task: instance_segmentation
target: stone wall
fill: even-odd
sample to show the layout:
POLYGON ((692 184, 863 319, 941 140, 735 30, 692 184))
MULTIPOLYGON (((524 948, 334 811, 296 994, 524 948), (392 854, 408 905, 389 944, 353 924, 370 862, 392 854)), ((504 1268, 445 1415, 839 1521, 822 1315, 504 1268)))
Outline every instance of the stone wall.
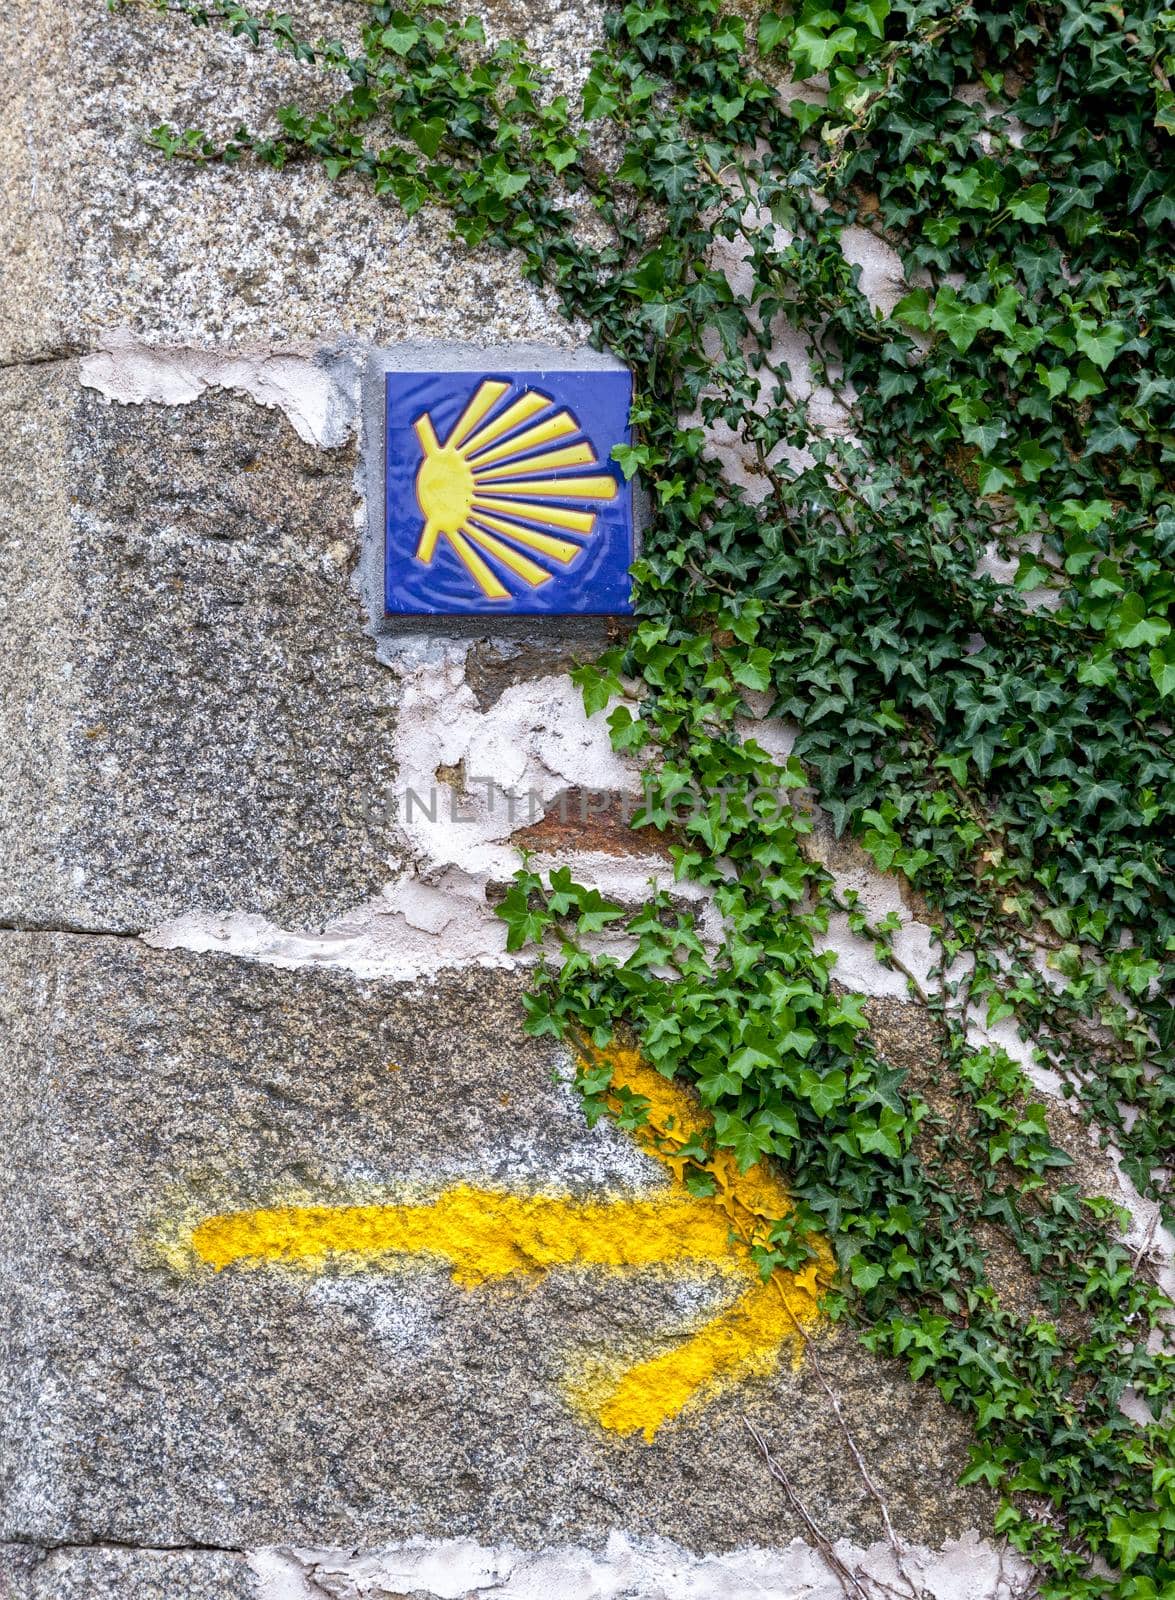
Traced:
MULTIPOLYGON (((954 1486, 968 1447, 962 1422, 840 1329, 818 1326, 806 1352, 770 1351, 735 1381, 707 1385, 651 1438, 609 1430, 573 1400, 582 1375, 656 1360, 725 1315, 740 1264, 533 1267, 472 1283, 435 1256, 208 1265, 192 1247, 202 1220, 244 1211, 413 1205, 464 1189, 586 1206, 671 1203, 668 1175, 620 1131, 583 1125, 562 1050, 522 1033, 522 973, 490 904, 523 842, 633 903, 665 862, 598 798, 638 787, 563 675, 570 658, 603 642, 608 626, 389 634, 371 590, 361 381, 374 351, 408 340, 582 345, 508 258, 464 251, 435 216, 404 217, 309 170, 240 174, 166 164, 142 142, 150 125, 257 117, 289 97, 300 69, 150 10, 29 0, 0 20, 10 90, 0 108, 6 198, 0 233, 0 631, 5 669, 0 710, 0 1103, 6 1135, 0 1181, 0 1591, 9 1600, 308 1600, 318 1596, 830 1596, 842 1592, 818 1540, 867 1573, 894 1577, 878 1495, 927 1593, 976 1599, 1009 1592, 984 1493, 954 1486), (522 815, 480 780, 565 803, 522 815)), ((599 34, 597 7, 499 3, 487 20, 501 34, 520 30, 573 87, 599 34)), ((873 996, 880 1039, 897 1065, 925 1059, 928 1035, 897 981, 839 929, 845 976, 873 996)), ((839 855, 832 862, 878 902, 897 894, 839 855)), ((925 961, 928 937, 903 908, 906 958, 925 961)), ((346 32, 363 8, 340 0, 315 20, 346 32)), ((758 736, 784 750, 788 731, 760 725, 758 736)), ((887 262, 867 258, 882 295, 887 262)))

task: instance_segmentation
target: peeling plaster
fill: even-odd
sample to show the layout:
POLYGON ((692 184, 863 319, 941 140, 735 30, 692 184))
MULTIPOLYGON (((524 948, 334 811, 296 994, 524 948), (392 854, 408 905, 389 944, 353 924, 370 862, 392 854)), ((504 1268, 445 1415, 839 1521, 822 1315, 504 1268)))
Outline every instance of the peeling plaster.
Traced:
MULTIPOLYGON (((533 820, 527 797, 532 793, 548 802, 566 788, 640 796, 640 769, 614 755, 604 717, 587 718, 578 689, 562 674, 514 685, 484 712, 464 678, 465 644, 407 655, 393 666, 400 679, 394 787, 377 802, 392 809, 399 857, 411 863, 375 897, 314 934, 289 933, 260 915, 192 912, 146 933, 145 940, 156 947, 232 954, 283 967, 315 966, 345 969, 361 977, 405 979, 464 965, 515 966, 523 963, 505 950, 506 927, 489 902, 489 886, 508 882, 521 861, 510 835, 533 820)), ((638 905, 652 876, 672 877, 664 859, 583 851, 574 856, 577 875, 624 903, 638 905)), ((539 870, 563 864, 563 853, 533 858, 539 870)), ((702 902, 703 892, 690 884, 676 888, 682 898, 702 902)))
POLYGON ((329 450, 345 444, 354 435, 358 412, 358 370, 345 356, 304 348, 228 353, 186 347, 163 347, 144 342, 126 330, 116 330, 106 335, 99 349, 81 359, 81 383, 112 402, 131 405, 154 403, 173 406, 192 404, 209 389, 226 389, 247 395, 263 407, 280 409, 303 441, 329 450))
POLYGON ((896 250, 871 230, 857 224, 851 224, 841 229, 838 242, 847 261, 860 269, 858 287, 874 311, 888 317, 905 294, 907 288, 901 258, 896 250))
MULTIPOLYGON (((846 1590, 819 1551, 797 1540, 782 1549, 744 1548, 717 1554, 696 1554, 666 1539, 643 1539, 615 1531, 602 1549, 564 1545, 529 1552, 512 1546, 486 1546, 471 1539, 413 1540, 372 1552, 277 1548, 250 1553, 248 1561, 259 1581, 256 1600, 401 1600, 408 1595, 437 1600, 644 1600, 840 1600, 846 1590)), ((936 1552, 915 1545, 903 1548, 903 1565, 925 1600, 1010 1600, 1028 1588, 1026 1564, 969 1533, 936 1552)), ((860 1576, 861 1592, 872 1600, 905 1591, 890 1548, 881 1543, 862 1549, 840 1540, 834 1548, 841 1561, 860 1576)))
MULTIPOLYGON (((1020 552, 1041 556, 1042 541, 1038 532, 1023 538, 1016 538, 1016 554, 1010 558, 1003 557, 996 542, 988 542, 976 567, 976 576, 986 575, 1004 587, 1012 587, 1019 567, 1020 552)), ((1020 592, 1020 597, 1030 610, 1057 610, 1062 603, 1063 595, 1060 589, 1044 586, 1020 592)))
MULTIPOLYGON (((810 423, 827 435, 851 438, 852 424, 849 408, 855 394, 848 384, 839 396, 831 387, 815 379, 811 346, 806 335, 780 318, 772 328, 771 363, 787 367, 790 377, 787 388, 793 400, 805 406, 810 423)), ((853 223, 840 231, 839 242, 846 260, 859 269, 858 288, 876 314, 888 315, 906 290, 904 272, 898 252, 867 228, 853 223)), ((770 489, 750 444, 725 422, 703 423, 700 409, 685 420, 692 426, 703 427, 711 452, 721 461, 731 482, 742 488, 753 502, 764 498, 770 489)), ((711 250, 711 264, 725 275, 735 295, 746 302, 753 288, 749 247, 741 237, 730 240, 717 236, 711 250)), ((792 231, 773 222, 768 210, 751 207, 746 214, 747 226, 770 232, 775 250, 783 250, 793 241, 792 231)), ((768 459, 770 465, 782 460, 798 471, 812 466, 814 459, 808 450, 780 444, 768 459)), ((763 414, 776 402, 776 389, 769 376, 763 378, 754 410, 763 414)), ((722 351, 717 333, 709 329, 703 333, 706 351, 715 360, 722 351)))

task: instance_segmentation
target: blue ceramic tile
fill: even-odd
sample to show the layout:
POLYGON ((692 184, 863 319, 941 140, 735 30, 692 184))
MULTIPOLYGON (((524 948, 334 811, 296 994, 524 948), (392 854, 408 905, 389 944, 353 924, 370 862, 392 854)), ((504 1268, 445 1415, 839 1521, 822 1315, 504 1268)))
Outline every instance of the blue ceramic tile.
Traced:
POLYGON ((561 371, 490 371, 390 372, 386 375, 386 611, 398 615, 630 614, 634 530, 631 488, 610 455, 614 445, 630 442, 631 377, 625 371, 584 369, 561 371))

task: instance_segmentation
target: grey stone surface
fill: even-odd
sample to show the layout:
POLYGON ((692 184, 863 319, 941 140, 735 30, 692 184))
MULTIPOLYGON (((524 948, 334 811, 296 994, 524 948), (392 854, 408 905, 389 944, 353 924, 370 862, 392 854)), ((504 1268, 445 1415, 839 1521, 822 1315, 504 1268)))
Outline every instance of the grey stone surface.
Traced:
POLYGON ((68 458, 75 385, 61 382, 61 368, 55 365, 0 371, 0 663, 0 923, 49 912, 51 919, 68 905, 73 894, 60 845, 60 824, 69 803, 70 761, 68 746, 73 688, 71 684, 71 627, 77 611, 65 557, 71 515, 68 458))
MULTIPOLYGON (((740 1423, 745 1413, 765 1432, 813 1516, 834 1533, 866 1542, 880 1535, 876 1508, 858 1477, 812 1364, 745 1384, 665 1427, 653 1444, 606 1434, 569 1411, 558 1386, 575 1351, 643 1352, 689 1325, 718 1287, 649 1270, 616 1274, 573 1268, 464 1290, 442 1266, 312 1272, 274 1267, 195 1268, 177 1247, 198 1219, 220 1211, 285 1202, 335 1203, 427 1193, 459 1179, 583 1194, 627 1192, 665 1179, 616 1129, 586 1130, 569 1088, 552 1081, 558 1051, 521 1033, 518 976, 475 971, 409 987, 149 950, 135 940, 55 934, 0 935, 0 1099, 8 1155, 0 1176, 0 1294, 10 1311, 0 1338, 0 1539, 245 1549, 273 1543, 367 1548, 413 1535, 518 1543, 601 1542, 616 1527, 706 1550, 786 1541, 800 1532, 740 1423)), ((931 1544, 990 1518, 985 1497, 953 1486, 966 1457, 966 1427, 928 1390, 863 1352, 847 1330, 821 1334, 819 1356, 904 1536, 931 1544)))
POLYGON ((303 442, 280 413, 219 391, 185 407, 111 405, 79 385, 76 362, 63 362, 0 373, 0 459, 7 482, 0 519, 0 647, 7 667, 0 699, 0 922, 134 931, 187 911, 230 909, 267 915, 288 926, 314 926, 373 894, 389 876, 388 842, 364 817, 364 801, 391 782, 394 679, 378 662, 350 581, 358 555, 351 448, 323 451, 303 442))
POLYGON ((256 1578, 242 1555, 227 1552, 126 1550, 114 1548, 45 1550, 28 1546, 0 1545, 0 1600, 255 1600, 259 1590, 256 1578))
MULTIPOLYGON (((312 106, 324 90, 312 68, 138 3, 109 10, 105 0, 29 0, 0 16, 0 59, 6 63, 6 93, 0 105, 0 260, 0 362, 88 347, 107 329, 121 325, 164 343, 323 340, 348 332, 385 345, 403 337, 531 339, 570 347, 577 339, 558 314, 554 297, 521 281, 516 260, 452 241, 445 217, 424 210, 410 219, 354 182, 332 183, 315 164, 295 164, 281 173, 168 163, 144 138, 162 122, 228 137, 240 121, 271 128, 274 109, 295 100, 312 106)), ((582 80, 600 33, 601 5, 539 0, 525 8, 512 2, 484 8, 490 37, 523 35, 563 88, 582 80)), ((324 33, 353 41, 366 8, 347 0, 294 8, 311 38, 324 33)))

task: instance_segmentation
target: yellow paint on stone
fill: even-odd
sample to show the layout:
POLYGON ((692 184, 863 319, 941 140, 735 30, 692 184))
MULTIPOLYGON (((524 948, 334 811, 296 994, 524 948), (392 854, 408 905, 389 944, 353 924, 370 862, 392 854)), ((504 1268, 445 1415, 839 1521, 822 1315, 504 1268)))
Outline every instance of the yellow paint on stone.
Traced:
POLYGON ((790 1353, 794 1366, 802 1359, 802 1337, 817 1319, 817 1294, 792 1286, 783 1294, 776 1283, 757 1281, 733 1304, 681 1344, 657 1356, 620 1371, 597 1374, 569 1382, 565 1388, 574 1407, 609 1430, 625 1435, 639 1433, 650 1441, 663 1424, 677 1416, 692 1403, 707 1400, 747 1378, 768 1376, 777 1369, 782 1353, 790 1353))
POLYGON ((316 1269, 349 1256, 369 1263, 404 1256, 445 1261, 458 1284, 471 1289, 489 1280, 571 1265, 612 1271, 657 1265, 681 1272, 716 1266, 739 1277, 745 1286, 736 1300, 672 1349, 632 1365, 576 1372, 565 1387, 574 1409, 615 1433, 653 1438, 664 1423, 746 1377, 771 1373, 785 1354, 798 1363, 805 1338, 819 1318, 819 1297, 831 1274, 831 1256, 820 1242, 807 1269, 795 1274, 777 1271, 764 1283, 750 1253, 754 1243, 766 1243, 770 1225, 788 1213, 790 1204, 781 1180, 762 1166, 741 1174, 729 1153, 720 1151, 705 1165, 715 1180, 714 1196, 694 1197, 680 1181, 688 1160, 679 1150, 709 1127, 709 1118, 689 1092, 652 1070, 634 1051, 615 1049, 607 1053, 613 1084, 648 1101, 648 1122, 635 1136, 643 1149, 669 1168, 677 1181, 672 1188, 638 1199, 577 1200, 557 1195, 524 1195, 460 1183, 425 1203, 281 1206, 215 1215, 200 1222, 189 1235, 197 1259, 219 1271, 239 1263, 288 1265, 316 1269))
MULTIPOLYGON (((722 1215, 726 1226, 728 1258, 750 1285, 733 1304, 675 1348, 620 1372, 592 1376, 568 1386, 572 1402, 607 1428, 622 1434, 642 1433, 650 1441, 661 1426, 694 1402, 703 1402, 748 1377, 771 1375, 786 1352, 798 1367, 807 1337, 819 1321, 819 1303, 832 1278, 833 1258, 824 1240, 809 1240, 814 1255, 808 1266, 795 1274, 777 1270, 764 1282, 751 1253, 752 1245, 768 1245, 771 1226, 792 1211, 791 1202, 779 1177, 762 1164, 741 1173, 731 1152, 718 1149, 705 1165, 717 1185, 713 1196, 693 1201, 722 1215)), ((635 1135, 643 1150, 670 1168, 679 1183, 692 1160, 678 1152, 711 1127, 709 1116, 689 1091, 658 1073, 634 1051, 614 1046, 600 1057, 612 1070, 612 1089, 623 1089, 647 1101, 646 1122, 635 1135)))
POLYGON ((393 1255, 433 1256, 451 1264, 456 1282, 472 1288, 490 1279, 574 1264, 614 1268, 726 1259, 730 1255, 729 1228, 722 1214, 701 1206, 687 1194, 645 1200, 579 1202, 556 1196, 526 1196, 461 1184, 443 1192, 429 1203, 414 1205, 315 1206, 283 1207, 213 1216, 193 1230, 192 1245, 201 1260, 218 1269, 246 1260, 322 1265, 336 1255, 358 1255, 369 1259, 393 1255))

